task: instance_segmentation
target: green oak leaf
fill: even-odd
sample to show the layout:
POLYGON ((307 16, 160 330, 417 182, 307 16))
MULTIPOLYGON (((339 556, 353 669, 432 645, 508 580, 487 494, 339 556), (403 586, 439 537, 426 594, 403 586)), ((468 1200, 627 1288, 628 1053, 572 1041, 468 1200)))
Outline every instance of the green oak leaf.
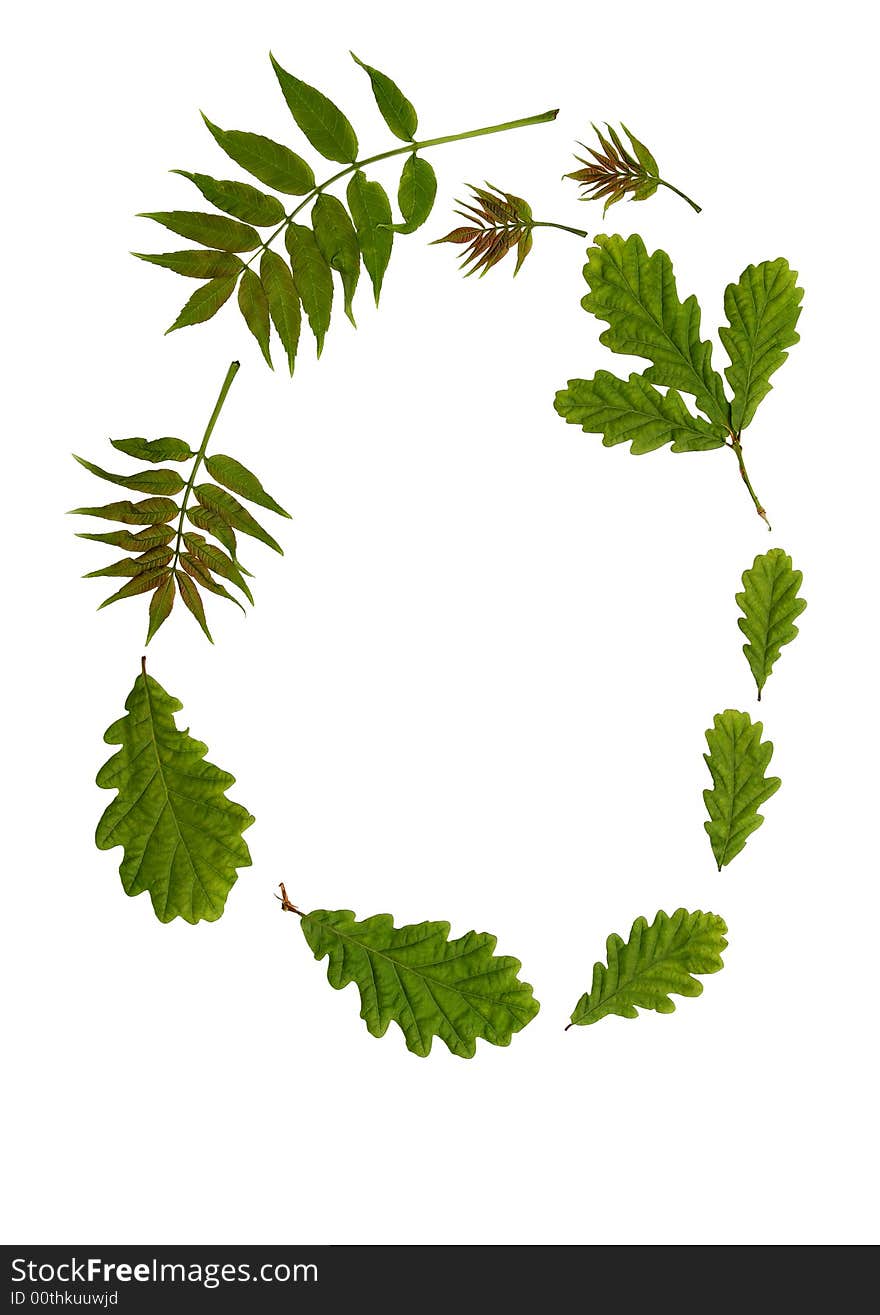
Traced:
POLYGON ((472 931, 452 941, 448 922, 427 922, 395 928, 392 915, 380 914, 358 922, 350 910, 329 911, 321 909, 301 916, 302 931, 317 960, 328 956, 328 980, 336 990, 355 982, 361 997, 361 1014, 371 1035, 383 1037, 392 1021, 399 1024, 410 1052, 424 1057, 430 1053, 434 1036, 443 1041, 454 1055, 473 1058, 478 1038, 504 1047, 539 1011, 530 985, 519 980, 520 962, 512 957, 494 955, 496 937, 472 931))
POLYGON ((573 1012, 569 1025, 590 1025, 611 1014, 630 1019, 638 1018, 638 1007, 666 1014, 676 1011, 670 994, 692 997, 700 995, 704 987, 694 974, 712 974, 723 968, 722 953, 727 945, 727 927, 723 919, 713 913, 693 912, 680 908, 671 916, 660 910, 650 927, 643 916, 634 921, 627 943, 614 932, 606 940, 607 965, 597 961, 594 967, 591 989, 581 997, 573 1012))
POLYGON ((744 616, 738 619, 739 628, 749 641, 742 648, 757 684, 758 700, 783 646, 791 642, 800 631, 793 623, 806 607, 806 601, 797 595, 803 579, 802 572, 793 569, 791 557, 780 548, 774 548, 755 557, 752 567, 742 574, 743 592, 736 593, 736 601, 744 616))
POLYGON ((797 274, 783 257, 772 261, 748 266, 736 284, 730 284, 725 291, 724 306, 730 324, 719 329, 719 335, 731 362, 725 373, 734 394, 731 423, 737 433, 749 425, 760 402, 771 389, 770 376, 789 356, 785 349, 799 342, 796 326, 800 313, 803 290, 797 286, 797 274))
POLYGON ((600 369, 592 380, 570 379, 567 389, 556 393, 555 409, 568 423, 579 424, 584 431, 602 434, 605 447, 630 441, 632 454, 645 454, 671 442, 673 452, 704 450, 724 445, 726 431, 702 417, 691 413, 676 390, 671 388, 664 395, 642 375, 632 373, 626 381, 600 369))
POLYGON ((714 717, 713 727, 705 733, 710 752, 703 755, 714 783, 711 789, 705 789, 702 794, 710 819, 704 824, 719 871, 742 851, 748 838, 765 820, 757 809, 781 787, 780 778, 765 776, 773 753, 773 743, 761 740, 763 725, 759 722, 753 723, 746 712, 728 709, 714 717))
POLYGON ((248 811, 225 796, 235 778, 205 760, 207 746, 177 728, 174 716, 183 706, 148 674, 144 667, 126 701, 126 715, 107 729, 104 742, 121 747, 98 772, 97 785, 118 792, 97 824, 96 845, 104 851, 121 845, 125 851, 119 871, 126 893, 133 896, 148 890, 157 918, 166 923, 179 916, 191 923, 219 919, 239 868, 251 865, 251 858, 242 834, 254 820, 248 811))

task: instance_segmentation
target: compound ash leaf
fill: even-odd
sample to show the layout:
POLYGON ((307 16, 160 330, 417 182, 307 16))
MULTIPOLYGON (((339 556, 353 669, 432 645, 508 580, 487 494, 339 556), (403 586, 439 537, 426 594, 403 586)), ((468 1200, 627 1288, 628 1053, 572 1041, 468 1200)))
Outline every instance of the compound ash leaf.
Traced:
POLYGON ((175 531, 167 525, 151 525, 136 533, 125 530, 97 533, 77 532, 77 537, 121 548, 129 552, 140 553, 153 547, 168 545, 175 536, 175 531))
POLYGON ((89 515, 126 524, 154 525, 170 521, 179 514, 179 506, 169 497, 150 497, 137 502, 121 501, 94 507, 81 507, 72 510, 71 514, 89 515))
POLYGON ((409 1051, 423 1057, 429 1055, 434 1037, 440 1038, 454 1055, 473 1058, 478 1038, 503 1047, 537 1014, 539 1007, 530 985, 519 980, 520 962, 512 957, 494 955, 496 937, 472 931, 450 942, 448 922, 427 922, 395 928, 392 915, 380 914, 358 922, 350 910, 318 910, 301 917, 302 931, 317 960, 328 956, 328 981, 336 990, 355 982, 361 997, 361 1014, 372 1036, 383 1037, 392 1021, 399 1024, 409 1051))
POLYGON ((176 569, 174 573, 178 591, 186 607, 195 618, 209 642, 214 642, 208 626, 201 597, 195 583, 184 570, 176 569))
POLYGON ((342 202, 328 193, 322 193, 317 199, 312 211, 312 219, 317 246, 329 266, 340 275, 343 288, 345 313, 354 326, 355 322, 352 310, 352 304, 360 272, 360 249, 355 228, 342 202))
POLYGON ((303 196, 314 188, 316 180, 311 166, 301 157, 287 147, 259 134, 221 129, 202 114, 203 120, 216 141, 231 159, 267 186, 286 194, 303 196))
POLYGON ((96 776, 99 787, 118 791, 97 825, 96 844, 103 851, 122 845, 124 854, 119 870, 125 892, 133 897, 148 890, 156 916, 164 923, 180 916, 190 923, 219 919, 238 870, 252 862, 242 833, 255 821, 248 811, 225 796, 235 778, 205 760, 207 746, 176 727, 174 716, 183 706, 147 674, 144 667, 126 701, 126 715, 107 729, 105 743, 121 746, 96 776))
POLYGON ((230 297, 235 288, 237 280, 237 275, 233 277, 218 278, 212 279, 194 292, 180 312, 174 323, 166 330, 166 334, 181 328, 205 322, 214 316, 230 297))
POLYGON ((267 194, 248 184, 232 180, 217 180, 205 174, 176 169, 171 172, 191 180, 208 202, 228 214, 247 223, 260 227, 279 224, 285 219, 286 213, 283 204, 275 197, 267 194))
POLYGON ((390 131, 402 141, 413 141, 418 127, 418 119, 415 109, 396 84, 386 75, 365 63, 350 51, 353 59, 369 76, 377 105, 390 131))
POLYGON ((635 919, 627 942, 614 932, 606 941, 607 966, 600 962, 595 963, 590 991, 583 995, 572 1012, 570 1025, 591 1025, 611 1013, 630 1020, 638 1017, 638 1007, 666 1014, 676 1011, 670 994, 692 997, 701 995, 703 987, 694 975, 714 973, 723 968, 722 953, 727 945, 727 927, 723 919, 713 913, 693 912, 680 908, 671 916, 660 910, 650 927, 644 917, 635 919))
POLYGON ((172 559, 174 554, 168 546, 156 545, 137 556, 121 558, 105 567, 85 573, 83 578, 90 578, 128 576, 135 577, 147 571, 154 571, 158 568, 167 565, 172 559))
POLYGON ((153 463, 159 463, 167 460, 183 462, 192 459, 196 454, 184 440, 172 437, 165 437, 151 440, 139 438, 134 438, 110 440, 113 447, 131 457, 153 463))
POLYGON ((730 284, 725 291, 724 306, 730 324, 719 329, 719 335, 731 362, 725 373, 734 394, 731 425, 738 434, 750 423, 760 402, 771 389, 770 376, 788 357, 786 349, 799 341, 796 325, 800 314, 803 291, 797 284, 797 272, 790 269, 787 260, 780 258, 773 261, 748 266, 736 284, 730 284))
POLYGON ((184 486, 184 482, 179 473, 169 469, 146 469, 127 476, 110 472, 73 453, 76 461, 91 473, 104 480, 137 491, 156 494, 173 495, 180 492, 184 486))
POLYGON ((295 287, 307 316, 317 347, 317 356, 320 357, 325 337, 330 325, 333 297, 333 282, 330 268, 316 241, 314 232, 308 226, 291 223, 285 235, 285 243, 289 254, 295 287))
POLYGON ((137 575, 115 593, 106 599, 98 606, 99 611, 115 602, 139 595, 150 591, 163 584, 171 574, 167 568, 153 568, 137 575))
POLYGON ((295 122, 314 148, 327 159, 345 164, 357 161, 358 141, 352 125, 339 108, 321 92, 287 72, 270 53, 271 62, 283 94, 295 122))
POLYGON ((764 822, 758 808, 779 789, 781 782, 779 778, 765 776, 773 751, 773 743, 761 740, 763 725, 759 722, 753 723, 746 712, 729 709, 714 717, 713 727, 705 733, 710 752, 704 755, 714 786, 702 792, 710 820, 704 823, 719 870, 740 853, 749 836, 764 822))
POLYGON ((233 595, 222 585, 214 579, 210 569, 200 557, 184 551, 180 555, 179 561, 181 566, 194 584, 202 587, 215 595, 225 598, 245 613, 245 609, 238 599, 233 595))
POLYGON ((471 185, 472 196, 467 202, 457 201, 459 208, 455 213, 466 220, 467 227, 458 227, 432 244, 450 243, 467 246, 460 264, 461 271, 468 275, 479 272, 481 277, 515 248, 518 252, 513 276, 518 273, 532 246, 534 221, 531 206, 522 198, 496 188, 485 189, 471 185))
POLYGON ((286 353, 289 371, 293 375, 301 327, 300 304, 290 267, 276 252, 267 249, 263 252, 260 269, 260 279, 266 295, 271 318, 286 353))
POLYGON ((736 602, 745 616, 738 618, 738 626, 749 642, 742 646, 756 683, 759 701, 764 686, 783 647, 794 639, 800 631, 793 623, 806 607, 806 601, 797 595, 803 579, 801 571, 793 569, 791 557, 780 548, 775 548, 756 556, 752 566, 742 574, 743 592, 736 593, 736 602))
POLYGON ((169 269, 182 276, 203 279, 234 276, 242 270, 242 263, 238 256, 226 251, 202 250, 194 249, 170 253, 154 254, 132 252, 139 259, 169 269))
POLYGON ((358 170, 352 176, 347 188, 347 201, 355 227, 357 238, 364 264, 372 284, 375 303, 378 307, 382 283, 390 258, 394 235, 391 203, 383 186, 377 182, 368 180, 362 170, 358 170))
POLYGON ((173 576, 169 573, 165 579, 156 587, 150 600, 148 618, 148 631, 145 643, 149 644, 155 634, 171 613, 173 606, 175 594, 175 584, 173 576))
POLYGON ((398 188, 398 203, 403 219, 403 223, 393 225, 393 231, 406 235, 413 233, 426 222, 432 211, 437 191, 437 179, 433 167, 428 161, 414 153, 407 157, 402 170, 398 188))
POLYGON ((205 506, 197 505, 189 505, 186 511, 186 518, 198 529, 204 530, 211 534, 235 558, 237 550, 237 542, 234 530, 223 518, 219 513, 205 506))
POLYGON ((666 187, 684 200, 698 213, 702 210, 692 199, 660 177, 657 162, 647 147, 622 123, 621 126, 629 139, 629 149, 624 145, 620 136, 611 125, 606 124, 608 138, 593 124, 601 150, 584 146, 592 158, 576 157, 584 167, 567 175, 583 188, 581 200, 605 199, 603 215, 610 206, 627 196, 636 201, 647 199, 655 193, 660 185, 666 187))
MULTIPOLYGON (((194 487, 193 492, 202 506, 215 513, 232 528, 259 540, 282 555, 284 551, 277 542, 228 491, 210 483, 203 483, 194 487)), ((197 528, 206 528, 203 524, 197 528)))
POLYGON ((263 356, 270 369, 274 369, 270 352, 270 315, 268 299, 259 276, 253 269, 246 269, 239 284, 238 295, 238 305, 247 326, 256 340, 263 356))
POLYGON ((555 409, 568 423, 579 424, 585 432, 602 433, 604 446, 610 446, 629 441, 633 455, 645 454, 671 442, 673 452, 704 450, 724 446, 726 431, 689 411, 678 392, 670 388, 665 395, 635 372, 625 381, 605 371, 598 371, 592 380, 576 379, 568 381, 568 388, 556 394, 555 409))
POLYGON ((151 219, 181 236, 210 248, 217 248, 227 252, 245 252, 257 249, 260 245, 260 237, 253 227, 223 216, 199 212, 175 211, 171 212, 145 212, 137 216, 151 219))
POLYGON ((711 367, 712 344, 700 339, 700 307, 693 294, 684 302, 679 301, 671 261, 662 249, 648 255, 644 242, 637 233, 624 240, 620 235, 599 235, 589 250, 584 276, 590 290, 581 303, 583 307, 610 325, 600 336, 600 341, 617 353, 642 357, 653 362, 643 375, 648 381, 694 395, 700 408, 712 422, 730 432, 730 410, 721 376, 711 367))
POLYGON ((185 532, 182 537, 191 554, 209 569, 236 584, 253 606, 254 601, 252 593, 244 578, 242 568, 233 559, 216 546, 207 541, 201 534, 185 532))
POLYGON ((235 459, 223 454, 213 454, 205 459, 205 466, 209 474, 221 484, 235 493, 290 520, 290 514, 266 491, 257 477, 248 469, 235 459))

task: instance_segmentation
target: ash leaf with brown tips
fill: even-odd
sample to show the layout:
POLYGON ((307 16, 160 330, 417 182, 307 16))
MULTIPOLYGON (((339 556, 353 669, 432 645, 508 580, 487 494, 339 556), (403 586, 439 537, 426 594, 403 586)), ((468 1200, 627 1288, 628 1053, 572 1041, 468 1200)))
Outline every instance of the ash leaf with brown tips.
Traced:
POLYGON ((698 214, 702 209, 692 199, 661 177, 656 160, 648 148, 622 123, 621 127, 629 140, 629 147, 625 146, 620 135, 610 124, 606 124, 608 137, 594 123, 593 127, 601 150, 580 143, 590 158, 575 156, 583 167, 566 175, 582 187, 582 200, 604 200, 603 214, 612 205, 628 196, 635 201, 649 199, 661 185, 685 200, 698 214))

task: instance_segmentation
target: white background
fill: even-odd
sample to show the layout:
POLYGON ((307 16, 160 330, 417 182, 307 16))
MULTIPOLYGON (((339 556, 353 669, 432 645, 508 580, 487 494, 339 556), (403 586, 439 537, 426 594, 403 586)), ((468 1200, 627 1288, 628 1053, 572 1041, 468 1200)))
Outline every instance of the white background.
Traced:
MULTIPOLYGON (((668 4, 431 7, 153 2, 147 10, 114 4, 34 5, 8 19, 5 60, 4 521, 6 540, 4 947, 6 1026, 4 1241, 38 1242, 840 1243, 873 1241, 876 1014, 876 315, 874 71, 864 5, 668 4), (108 436, 176 434, 198 441, 229 359, 243 359, 213 444, 248 463, 296 517, 280 526, 286 557, 251 548, 258 604, 248 617, 212 598, 213 649, 180 608, 149 650, 150 672, 186 705, 180 718, 238 778, 230 794, 256 813, 251 854, 218 924, 160 926, 146 897, 126 899, 116 873, 121 852, 98 853, 92 832, 109 798, 92 783, 140 663, 147 607, 141 599, 95 614, 104 582, 78 579, 107 558, 63 511, 114 496, 70 460, 71 450, 112 467, 108 436), (134 213, 201 205, 172 167, 236 174, 197 116, 303 145, 268 66, 268 50, 345 107, 368 154, 393 145, 348 47, 401 82, 430 136, 561 106, 557 123, 434 151, 441 193, 427 228, 396 244, 379 314, 362 288, 357 333, 338 314, 319 365, 305 331, 295 382, 265 368, 232 303, 210 325, 161 336, 195 285, 126 254, 186 245, 134 213), (531 199, 537 215, 600 231, 637 231, 672 254, 681 291, 698 293, 708 334, 721 319, 723 289, 748 263, 787 255, 806 289, 801 337, 746 437, 750 470, 775 528, 768 537, 726 452, 634 459, 556 418, 552 395, 570 376, 630 367, 598 345, 599 324, 580 309, 584 242, 546 231, 514 283, 510 260, 481 282, 457 276, 453 248, 425 244, 448 229, 464 182, 488 179, 531 199), (542 1012, 507 1050, 480 1044, 475 1061, 409 1055, 395 1026, 381 1042, 367 1035, 353 987, 337 994, 272 893, 282 879, 298 903, 492 930, 535 987, 542 1012), (703 830, 704 728, 727 705, 757 712, 733 599, 742 569, 772 543, 793 553, 809 605, 760 705, 782 785, 745 852, 719 877, 703 830), (725 969, 674 1013, 562 1032, 610 932, 678 905, 721 912, 731 929, 725 969), (665 174, 704 204, 700 217, 669 193, 601 215, 560 178, 590 119, 623 119, 653 148, 665 174)), ((378 175, 395 191, 397 165, 378 175)))

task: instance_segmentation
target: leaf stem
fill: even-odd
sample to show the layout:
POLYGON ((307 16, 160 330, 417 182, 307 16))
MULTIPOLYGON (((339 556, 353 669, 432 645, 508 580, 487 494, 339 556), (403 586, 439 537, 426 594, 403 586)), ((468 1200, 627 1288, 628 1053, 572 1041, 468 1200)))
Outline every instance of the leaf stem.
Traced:
POLYGON ((769 532, 771 527, 765 510, 756 494, 749 478, 743 458, 740 438, 734 435, 728 445, 736 456, 741 477, 752 499, 758 514, 765 521, 769 532))
POLYGON ((553 221, 545 221, 531 220, 529 227, 548 227, 556 229, 560 231, 567 232, 584 239, 589 238, 589 233, 585 231, 563 224, 553 221))
POLYGON ((267 250, 281 232, 285 230, 299 212, 337 181, 368 165, 405 154, 413 154, 418 151, 449 143, 550 122, 556 119, 559 110, 555 109, 539 114, 467 131, 413 142, 355 161, 312 189, 294 208, 285 219, 257 249, 245 263, 248 268, 263 250, 267 250))
POLYGON ((200 447, 195 457, 189 479, 183 493, 175 543, 174 554, 171 570, 176 571, 180 554, 185 514, 197 473, 205 455, 208 444, 233 381, 240 367, 240 362, 234 360, 229 366, 216 402, 207 425, 200 447))
POLYGON ((658 178, 658 183, 674 193, 690 205, 696 213, 701 213, 702 207, 695 202, 682 191, 662 178, 658 178))
POLYGON ((297 913, 301 919, 305 916, 300 909, 289 900, 284 883, 279 883, 279 888, 282 892, 280 896, 276 895, 275 898, 279 900, 282 906, 282 911, 289 911, 297 913))

